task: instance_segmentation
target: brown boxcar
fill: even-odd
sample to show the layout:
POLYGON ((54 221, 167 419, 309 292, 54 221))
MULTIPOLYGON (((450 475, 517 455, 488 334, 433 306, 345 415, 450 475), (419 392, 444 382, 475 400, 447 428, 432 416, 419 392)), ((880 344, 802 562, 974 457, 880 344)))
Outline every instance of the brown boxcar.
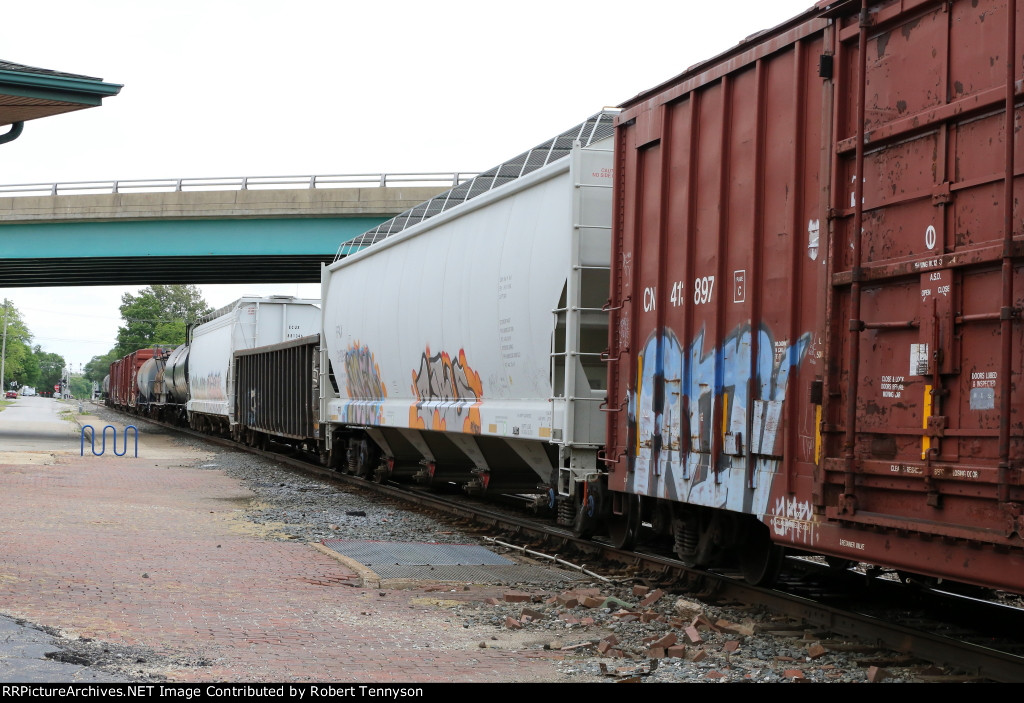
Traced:
POLYGON ((1022 309, 1024 291, 1020 208, 1024 139, 1006 138, 1021 129, 1020 90, 1024 11, 1012 0, 823 2, 805 13, 625 103, 617 124, 607 460, 612 532, 628 543, 642 520, 674 538, 677 553, 695 563, 710 564, 724 554, 738 555, 749 579, 768 579, 779 561, 779 546, 881 565, 898 571, 1024 592, 1022 309))
POLYGON ((111 363, 109 390, 106 404, 125 410, 133 410, 137 408, 139 400, 139 390, 137 384, 137 376, 140 369, 148 360, 162 353, 161 348, 147 348, 135 351, 111 363))

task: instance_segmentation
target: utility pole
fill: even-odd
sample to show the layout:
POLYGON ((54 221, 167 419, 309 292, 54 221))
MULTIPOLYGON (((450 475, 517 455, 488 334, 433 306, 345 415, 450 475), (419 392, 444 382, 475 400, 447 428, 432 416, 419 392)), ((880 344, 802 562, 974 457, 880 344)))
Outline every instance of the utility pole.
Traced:
POLYGON ((9 302, 5 297, 4 302, 4 323, 2 341, 2 345, 0 345, 0 390, 6 390, 4 381, 5 375, 6 347, 6 340, 7 334, 9 302))

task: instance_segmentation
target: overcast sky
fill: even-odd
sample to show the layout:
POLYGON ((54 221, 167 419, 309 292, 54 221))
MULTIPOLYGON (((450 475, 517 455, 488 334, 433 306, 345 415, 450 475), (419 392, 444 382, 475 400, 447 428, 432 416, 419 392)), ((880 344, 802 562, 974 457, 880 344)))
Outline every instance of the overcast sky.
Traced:
MULTIPOLYGON (((613 2, 594 0, 518 0, 514 3, 315 0, 176 0, 172 3, 107 0, 52 0, 6 6, 0 29, 0 60, 95 77, 125 87, 100 107, 29 122, 20 138, 0 147, 0 184, 122 179, 459 171, 481 171, 544 141, 607 106, 613 106, 729 48, 752 33, 775 26, 813 6, 813 0, 738 0, 720 4, 694 0, 613 2)), ((120 321, 118 307, 124 288, 0 289, 0 296, 11 300, 23 313, 38 345, 64 356, 74 369, 112 348, 120 321)), ((217 308, 248 292, 319 297, 317 284, 267 286, 202 286, 207 302, 217 308)))

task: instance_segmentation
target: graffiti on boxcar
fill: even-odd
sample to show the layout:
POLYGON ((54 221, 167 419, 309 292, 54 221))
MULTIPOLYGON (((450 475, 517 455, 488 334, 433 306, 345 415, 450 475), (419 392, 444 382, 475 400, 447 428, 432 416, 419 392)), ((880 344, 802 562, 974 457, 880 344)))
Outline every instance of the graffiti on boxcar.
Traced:
POLYGON ((378 425, 383 423, 383 404, 387 396, 387 389, 381 378, 380 371, 374 355, 366 345, 361 345, 358 341, 348 346, 344 353, 344 361, 347 395, 352 401, 345 404, 342 409, 342 420, 355 424, 378 425))
POLYGON ((481 432, 480 406, 483 390, 481 376, 468 365, 465 352, 462 348, 454 361, 446 351, 432 355, 428 346, 421 357, 418 370, 412 370, 412 390, 417 400, 410 409, 409 426, 415 428, 442 431, 449 429, 476 434, 481 432))
POLYGON ((703 329, 685 350, 671 329, 650 336, 637 358, 636 392, 630 393, 628 425, 631 460, 628 488, 631 492, 764 515, 767 511, 772 480, 781 459, 780 426, 790 370, 801 363, 810 344, 811 334, 805 334, 795 341, 773 340, 767 328, 758 331, 756 364, 751 357, 754 348, 750 325, 745 325, 732 331, 717 348, 706 350, 703 329))
POLYGON ((791 496, 780 496, 775 500, 770 517, 769 523, 775 536, 786 539, 794 543, 799 542, 805 545, 813 545, 818 541, 818 537, 815 524, 812 518, 812 511, 810 502, 806 500, 801 501, 791 496))

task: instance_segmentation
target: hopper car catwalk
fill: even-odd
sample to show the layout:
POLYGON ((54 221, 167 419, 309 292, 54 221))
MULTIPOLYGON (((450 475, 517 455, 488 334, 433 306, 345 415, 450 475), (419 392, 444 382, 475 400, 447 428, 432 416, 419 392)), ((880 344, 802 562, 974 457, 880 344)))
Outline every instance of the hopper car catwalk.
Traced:
MULTIPOLYGON (((320 322, 314 331, 235 354, 224 401, 235 404, 205 424, 254 444, 275 436, 317 452, 334 466, 376 478, 401 477, 478 492, 530 493, 580 534, 602 536, 622 546, 655 538, 698 567, 737 563, 751 582, 770 583, 785 551, 824 555, 834 564, 865 562, 906 574, 1024 593, 1024 393, 1020 376, 1024 353, 1021 199, 1020 81, 1024 55, 1024 12, 1014 0, 825 2, 624 103, 615 115, 605 113, 364 234, 322 273, 320 322)), ((186 417, 202 410, 189 399, 186 417)))

